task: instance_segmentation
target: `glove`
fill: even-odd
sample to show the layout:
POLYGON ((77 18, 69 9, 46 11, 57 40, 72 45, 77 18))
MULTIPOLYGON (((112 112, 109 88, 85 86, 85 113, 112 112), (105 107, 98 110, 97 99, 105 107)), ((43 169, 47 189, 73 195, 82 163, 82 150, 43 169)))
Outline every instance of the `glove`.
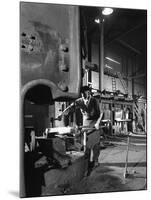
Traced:
POLYGON ((99 130, 99 123, 96 122, 97 123, 93 126, 98 130, 99 130))
POLYGON ((62 115, 60 115, 56 118, 60 121, 62 120, 62 115))

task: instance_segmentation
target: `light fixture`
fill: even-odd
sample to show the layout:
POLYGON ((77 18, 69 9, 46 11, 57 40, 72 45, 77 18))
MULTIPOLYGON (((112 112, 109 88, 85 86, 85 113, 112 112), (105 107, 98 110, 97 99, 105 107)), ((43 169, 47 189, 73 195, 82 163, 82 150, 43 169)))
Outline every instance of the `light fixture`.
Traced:
MULTIPOLYGON (((96 18, 94 21, 99 24, 101 21, 99 18, 96 18)), ((104 19, 102 19, 102 22, 104 22, 104 19)))
POLYGON ((112 67, 106 64, 105 63, 105 67, 109 69, 114 69, 112 67))
POLYGON ((118 64, 119 64, 121 63, 109 57, 105 57, 106 59, 118 64))
POLYGON ((100 19, 98 18, 94 20, 95 22, 99 24, 100 23, 100 19))
POLYGON ((113 9, 111 8, 105 8, 102 10, 102 14, 105 15, 109 15, 113 13, 113 9))

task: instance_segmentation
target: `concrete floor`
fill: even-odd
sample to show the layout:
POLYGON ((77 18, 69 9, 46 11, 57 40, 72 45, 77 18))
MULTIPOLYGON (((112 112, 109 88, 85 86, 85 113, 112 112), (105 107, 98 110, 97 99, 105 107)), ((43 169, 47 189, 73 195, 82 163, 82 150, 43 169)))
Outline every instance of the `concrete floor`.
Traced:
POLYGON ((87 177, 84 177, 81 181, 82 174, 84 174, 86 165, 83 163, 88 162, 84 159, 83 161, 84 156, 80 157, 75 154, 75 159, 73 156, 73 160, 78 158, 79 159, 66 169, 52 169, 45 173, 44 177, 45 183, 42 187, 42 192, 40 196, 61 195, 85 194, 92 193, 100 193, 109 192, 143 190, 147 189, 147 172, 146 168, 147 164, 146 155, 146 136, 142 135, 141 137, 137 136, 130 137, 129 150, 128 157, 127 174, 127 178, 124 177, 127 147, 127 136, 116 136, 105 139, 104 143, 106 148, 101 150, 98 161, 99 161, 99 165, 92 170, 91 174, 87 177), (81 169, 79 173, 78 169, 81 169))
POLYGON ((122 191, 143 190, 147 189, 147 184, 146 180, 147 175, 146 164, 146 136, 140 137, 131 137, 130 140, 128 158, 127 174, 127 178, 124 178, 125 166, 126 157, 127 143, 127 137, 116 137, 109 139, 106 143, 107 148, 102 150, 101 150, 99 158, 99 166, 93 169, 93 170, 89 177, 86 177, 81 180, 80 183, 74 185, 65 192, 65 194, 74 194, 93 193, 97 193, 122 191))

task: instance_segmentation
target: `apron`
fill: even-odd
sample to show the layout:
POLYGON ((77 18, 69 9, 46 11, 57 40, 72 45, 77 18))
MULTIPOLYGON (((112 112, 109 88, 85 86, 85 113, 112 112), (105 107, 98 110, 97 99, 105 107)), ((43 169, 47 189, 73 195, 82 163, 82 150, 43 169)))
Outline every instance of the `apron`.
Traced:
MULTIPOLYGON (((77 106, 80 108, 83 116, 83 126, 91 127, 94 128, 94 126, 100 114, 99 106, 95 98, 93 97, 92 97, 87 101, 85 101, 81 98, 76 101, 77 106)), ((94 146, 100 142, 100 130, 89 130, 91 131, 86 131, 87 139, 86 144, 86 148, 93 149, 94 149, 94 146)), ((83 129, 84 131, 84 128, 83 129)))
MULTIPOLYGON (((92 149, 94 149, 94 146, 99 143, 100 139, 100 130, 91 130, 93 131, 89 130, 91 131, 87 131, 87 138, 86 147, 92 149)), ((83 119, 83 125, 86 126, 91 127, 93 128, 96 122, 96 120, 91 120, 83 119)))

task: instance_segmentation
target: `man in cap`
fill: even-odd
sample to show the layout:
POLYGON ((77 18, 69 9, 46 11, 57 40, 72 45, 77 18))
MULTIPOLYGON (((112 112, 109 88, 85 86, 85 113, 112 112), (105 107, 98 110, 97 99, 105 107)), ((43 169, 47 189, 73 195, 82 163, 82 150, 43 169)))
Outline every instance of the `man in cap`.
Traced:
POLYGON ((83 86, 81 89, 81 97, 79 98, 67 108, 63 114, 67 115, 71 111, 73 111, 73 108, 80 108, 83 118, 83 127, 87 127, 92 128, 94 129, 88 131, 84 131, 84 137, 85 139, 85 135, 87 137, 87 141, 84 139, 84 152, 87 148, 88 149, 90 150, 90 154, 88 170, 88 175, 89 175, 94 166, 98 165, 98 158, 100 151, 100 134, 99 125, 103 114, 101 110, 100 105, 97 99, 92 96, 91 89, 89 86, 83 86), (95 130, 94 128, 95 126, 95 130))

